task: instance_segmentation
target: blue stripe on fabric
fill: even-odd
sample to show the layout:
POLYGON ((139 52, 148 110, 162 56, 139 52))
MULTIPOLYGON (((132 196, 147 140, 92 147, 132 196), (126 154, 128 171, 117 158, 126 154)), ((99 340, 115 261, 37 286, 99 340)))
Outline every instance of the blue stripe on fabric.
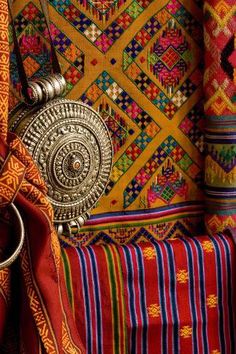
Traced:
POLYGON ((205 138, 205 142, 208 143, 213 144, 211 143, 218 144, 228 145, 235 144, 236 142, 236 138, 231 137, 230 139, 224 138, 224 137, 220 139, 218 137, 218 139, 214 137, 211 138, 207 137, 209 138, 205 138))
POLYGON ((224 191, 220 191, 220 192, 216 190, 212 190, 210 191, 206 186, 205 190, 206 194, 212 197, 212 198, 216 198, 220 199, 221 198, 225 195, 225 198, 230 199, 235 199, 236 195, 236 189, 229 188, 228 190, 224 191))
POLYGON ((128 297, 129 307, 131 318, 131 329, 132 327, 131 335, 131 343, 130 352, 135 354, 136 352, 136 345, 137 325, 137 317, 135 309, 135 293, 133 285, 133 278, 134 278, 132 261, 129 248, 128 249, 125 245, 122 248, 125 255, 126 265, 127 270, 128 288, 128 297))
POLYGON ((148 324, 146 300, 145 287, 145 282, 144 267, 142 255, 142 251, 141 251, 139 246, 135 245, 135 249, 138 262, 138 268, 139 276, 138 278, 139 282, 140 296, 140 300, 141 312, 143 329, 142 332, 142 352, 143 354, 147 354, 148 352, 148 347, 147 334, 148 324))
POLYGON ((206 135, 206 139, 209 139, 207 138, 211 139, 212 135, 213 137, 216 136, 222 137, 225 138, 223 137, 234 136, 235 138, 236 134, 236 133, 231 131, 217 131, 217 130, 213 132, 212 133, 207 130, 206 135))
POLYGON ((220 354, 226 354, 225 336, 224 331, 224 327, 223 300, 222 279, 222 269, 221 252, 217 241, 213 237, 209 237, 214 245, 214 247, 216 254, 217 275, 217 279, 218 297, 219 318, 219 333, 221 348, 220 352, 222 353, 220 354))
POLYGON ((193 255, 191 247, 189 243, 190 242, 183 239, 181 240, 183 241, 187 254, 188 265, 189 283, 190 304, 191 309, 192 323, 193 335, 192 333, 193 347, 193 353, 197 354, 199 351, 197 335, 197 325, 198 321, 196 309, 196 304, 194 292, 195 286, 194 268, 193 263, 193 255))
POLYGON ((229 243, 227 241, 223 235, 220 234, 218 235, 224 245, 224 247, 226 254, 227 275, 227 280, 228 300, 228 309, 229 313, 230 329, 231 350, 232 354, 236 352, 235 343, 235 332, 236 324, 234 327, 234 311, 232 311, 234 305, 233 302, 233 295, 232 282, 231 255, 231 251, 229 243))
POLYGON ((92 247, 88 246, 87 249, 89 253, 90 257, 91 266, 93 279, 94 291, 95 297, 95 301, 96 307, 95 305, 96 315, 96 325, 97 331, 96 335, 97 339, 97 354, 102 354, 102 337, 103 339, 102 330, 102 318, 101 301, 100 288, 98 278, 98 269, 95 255, 92 247))
POLYGON ((217 123, 223 121, 227 120, 226 121, 232 120, 235 121, 235 114, 233 115, 220 115, 222 116, 217 115, 217 116, 215 115, 207 116, 207 120, 213 120, 217 122, 217 123))
POLYGON ((168 256, 169 273, 170 279, 170 295, 172 312, 172 316, 174 320, 173 331, 173 352, 177 354, 179 354, 179 325, 178 309, 176 295, 176 274, 174 262, 174 255, 173 250, 170 244, 166 241, 164 241, 164 244, 166 248, 168 256))
POLYGON ((85 261, 83 252, 78 247, 77 249, 76 248, 77 252, 78 253, 81 265, 81 272, 83 281, 84 295, 86 319, 86 353, 89 354, 93 354, 92 351, 92 331, 91 312, 89 298, 89 294, 87 280, 88 279, 86 263, 85 261))
POLYGON ((147 209, 141 209, 132 211, 123 211, 106 213, 102 213, 94 215, 91 215, 91 220, 94 220, 105 217, 124 216, 131 215, 150 214, 167 210, 172 210, 188 206, 195 206, 197 207, 202 206, 203 208, 203 204, 202 202, 194 201, 188 201, 190 202, 186 202, 178 203, 174 204, 157 208, 147 209))
POLYGON ((207 334, 207 318, 205 302, 206 302, 205 285, 204 263, 203 255, 203 251, 200 243, 197 239, 193 238, 193 241, 196 247, 198 258, 199 275, 200 285, 200 293, 201 305, 202 325, 203 345, 203 349, 205 354, 209 354, 209 348, 207 334))
POLYGON ((162 349, 161 353, 164 354, 169 354, 168 348, 167 335, 167 320, 166 311, 165 294, 165 290, 164 273, 165 273, 163 265, 163 260, 162 253, 159 246, 157 242, 155 242, 154 245, 157 255, 157 260, 158 280, 159 294, 161 307, 162 323, 162 327, 161 325, 162 331, 162 349))
POLYGON ((236 191, 236 188, 234 187, 228 186, 230 187, 215 187, 207 186, 207 189, 210 191, 214 191, 218 192, 217 191, 221 192, 236 191))

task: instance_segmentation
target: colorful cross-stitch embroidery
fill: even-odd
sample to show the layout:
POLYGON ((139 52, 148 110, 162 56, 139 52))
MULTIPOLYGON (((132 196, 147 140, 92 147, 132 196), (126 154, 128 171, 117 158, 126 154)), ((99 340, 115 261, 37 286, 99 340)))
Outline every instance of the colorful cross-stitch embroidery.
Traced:
MULTIPOLYGON (((188 1, 168 0, 155 1, 151 0, 102 1, 82 0, 49 0, 49 6, 53 39, 67 82, 67 94, 69 98, 79 99, 98 110, 106 123, 110 132, 114 148, 114 162, 110 180, 104 195, 97 205, 90 220, 76 239, 70 240, 62 237, 64 242, 77 245, 96 242, 98 237, 105 242, 109 240, 119 243, 129 242, 132 238, 145 239, 147 233, 159 239, 202 232, 203 207, 202 174, 203 164, 203 132, 204 124, 202 98, 202 11, 197 2, 188 7, 188 1)), ((15 9, 17 34, 28 75, 34 78, 51 70, 48 35, 41 9, 36 2, 26 1, 16 3, 15 9)), ((12 54, 12 71, 11 106, 15 105, 20 98, 20 87, 14 54, 12 54)))
POLYGON ((236 109, 236 79, 235 81, 236 55, 235 37, 236 29, 236 18, 235 16, 236 6, 234 2, 229 0, 219 1, 211 1, 207 0, 204 5, 205 19, 205 57, 206 67, 204 79, 206 97, 205 108, 205 112, 207 116, 206 133, 206 152, 205 177, 208 213, 206 216, 206 225, 209 233, 213 233, 224 230, 227 226, 236 227, 236 161, 235 157, 236 129, 235 119, 236 109))

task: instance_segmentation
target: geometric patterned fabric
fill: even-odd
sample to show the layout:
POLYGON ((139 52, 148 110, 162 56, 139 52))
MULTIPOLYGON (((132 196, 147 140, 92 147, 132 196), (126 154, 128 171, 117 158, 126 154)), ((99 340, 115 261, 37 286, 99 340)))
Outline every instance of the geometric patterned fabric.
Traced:
POLYGON ((206 128, 206 157, 205 176, 207 203, 206 225, 209 233, 214 233, 222 230, 228 226, 236 227, 236 150, 235 146, 236 140, 236 34, 236 8, 235 1, 228 0, 222 1, 209 1, 205 2, 204 10, 206 19, 205 24, 205 60, 206 66, 204 78, 205 92, 206 99, 205 104, 205 111, 207 119, 206 128))
POLYGON ((88 354, 124 354, 128 353, 137 354, 199 354, 203 353, 216 354, 224 353, 231 354, 235 353, 236 344, 235 329, 235 272, 236 250, 235 245, 229 237, 220 235, 212 237, 206 236, 155 242, 150 234, 150 242, 120 246, 108 245, 99 245, 76 248, 70 247, 65 249, 63 253, 63 259, 68 291, 79 331, 88 354))
MULTIPOLYGON (((159 239, 202 233, 203 220, 203 129, 202 50, 203 46, 202 27, 202 9, 199 1, 180 0, 128 0, 118 1, 66 0, 49 0, 49 7, 53 39, 67 84, 67 98, 81 100, 100 112, 110 131, 114 148, 114 163, 110 181, 105 193, 94 209, 92 217, 76 238, 62 240, 71 245, 86 245, 100 240, 104 242, 127 243, 134 239, 145 239, 146 232, 159 239)), ((51 70, 50 55, 50 47, 44 18, 38 1, 15 1, 14 7, 15 25, 20 44, 27 75, 33 78, 44 75, 51 70)), ((15 57, 12 52, 10 104, 12 108, 20 99, 20 86, 15 57)))
POLYGON ((74 324, 71 310, 65 288, 65 280, 61 273, 61 251, 59 241, 56 233, 52 226, 53 212, 52 208, 46 197, 46 187, 32 158, 18 138, 13 134, 8 132, 8 103, 9 81, 9 50, 8 31, 9 13, 7 0, 0 0, 0 122, 0 163, 1 167, 0 176, 0 228, 1 232, 0 245, 0 353, 14 354, 64 353, 72 353, 84 354, 80 339, 74 324), (15 219, 8 209, 12 202, 17 206, 19 216, 15 219), (18 259, 14 266, 10 266, 17 256, 16 244, 21 251, 18 259), (21 248, 18 238, 23 238, 24 243, 21 248), (26 235, 20 236, 23 231, 26 235), (24 227, 19 224, 23 223, 24 227))

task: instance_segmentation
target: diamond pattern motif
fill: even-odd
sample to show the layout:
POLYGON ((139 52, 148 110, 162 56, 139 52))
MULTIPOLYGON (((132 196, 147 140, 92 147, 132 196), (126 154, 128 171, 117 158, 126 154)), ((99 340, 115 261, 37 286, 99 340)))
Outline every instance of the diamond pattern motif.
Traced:
MULTIPOLYGON (((177 207, 181 203, 199 203, 202 197, 200 191, 203 143, 203 122, 201 102, 201 50, 202 38, 200 20, 194 17, 188 0, 164 0, 160 3, 156 0, 49 0, 49 7, 52 21, 51 28, 53 39, 67 83, 67 92, 70 98, 79 99, 99 111, 110 132, 114 149, 114 163, 111 177, 104 196, 93 212, 99 214, 110 212, 122 213, 126 210, 136 213, 138 209, 149 208, 155 210, 167 205, 177 207)), ((29 0, 16 15, 16 26, 27 73, 33 78, 51 71, 48 35, 41 10, 29 0)), ((13 105, 20 99, 20 88, 15 59, 13 53, 11 75, 13 83, 11 101, 13 105)), ((228 58, 229 63, 234 62, 234 55, 232 51, 228 58)), ((152 224, 153 234, 158 229, 152 224)), ((170 231, 166 224, 165 234, 170 231)))

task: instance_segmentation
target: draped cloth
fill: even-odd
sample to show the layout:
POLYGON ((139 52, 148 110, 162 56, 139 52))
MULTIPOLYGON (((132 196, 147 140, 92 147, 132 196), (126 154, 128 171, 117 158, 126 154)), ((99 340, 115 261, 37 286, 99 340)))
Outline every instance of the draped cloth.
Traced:
POLYGON ((234 0, 226 0, 222 1, 212 0, 206 0, 204 3, 204 14, 205 68, 204 79, 205 101, 206 129, 205 137, 206 145, 205 175, 207 212, 205 216, 205 222, 208 233, 213 234, 216 232, 222 231, 227 227, 236 227, 236 151, 235 147, 236 139, 236 58, 236 5, 234 0))
POLYGON ((52 208, 46 198, 46 188, 32 159, 19 139, 13 134, 7 133, 9 68, 8 21, 8 10, 6 0, 0 0, 0 26, 1 30, 0 39, 1 43, 0 51, 0 157, 2 164, 0 175, 0 204, 1 220, 0 227, 1 233, 0 244, 1 254, 5 254, 10 242, 16 238, 16 232, 7 224, 7 207, 13 200, 23 217, 26 234, 26 239, 19 260, 12 266, 0 271, 0 353, 18 353, 34 354, 43 353, 57 354, 64 353, 85 353, 74 323, 66 292, 64 279, 61 270, 61 255, 60 247, 56 233, 53 228, 53 213, 52 208))
POLYGON ((235 285, 235 272, 236 250, 235 245, 230 236, 220 234, 213 237, 206 236, 160 241, 145 242, 120 246, 114 245, 95 245, 76 249, 69 247, 63 251, 63 260, 70 300, 82 340, 85 345, 87 353, 96 354, 124 354, 128 353, 137 354, 175 354, 179 353, 188 354, 194 353, 225 354, 235 353, 236 346, 235 325, 235 302, 236 298, 235 285))
MULTIPOLYGON (((235 249, 231 241, 222 237, 168 241, 155 243, 153 239, 192 235, 201 232, 200 222, 203 218, 203 196, 201 175, 203 168, 202 51, 202 16, 201 1, 175 0, 126 0, 110 2, 83 0, 49 0, 54 44, 63 65, 63 72, 67 81, 67 93, 72 98, 79 99, 99 110, 111 131, 114 147, 114 167, 109 185, 101 203, 96 206, 95 215, 72 244, 93 244, 87 248, 77 249, 67 248, 63 255, 70 304, 76 318, 76 329, 68 304, 60 261, 60 249, 52 224, 53 212, 45 197, 46 189, 31 159, 18 139, 12 134, 7 135, 8 69, 7 9, 5 0, 0 0, 1 7, 0 88, 1 137, 0 156, 4 163, 0 178, 1 205, 6 206, 13 199, 24 218, 27 238, 20 258, 13 268, 0 271, 0 351, 8 353, 84 353, 83 345, 93 354, 103 345, 103 354, 111 353, 148 352, 144 336, 151 336, 150 353, 158 332, 160 349, 165 353, 167 348, 197 351, 204 347, 205 351, 215 354, 235 350, 232 333, 234 319, 228 308, 233 301, 230 285, 234 276, 235 249), (96 297, 101 290, 110 296, 110 303, 100 296, 108 321, 103 323, 99 317, 99 302, 96 297), (136 242, 145 239, 152 243, 121 247, 93 245, 101 242, 120 243, 136 242), (177 346, 165 342, 167 332, 177 346), (2 172, 8 172, 11 177, 7 183, 2 172), (154 269, 159 288, 153 286, 154 269), (178 37, 173 50, 173 35, 178 37), (100 266, 95 278, 96 261, 100 266), (111 318, 116 326, 109 326, 111 318), (144 303, 143 292, 148 302, 144 303), (89 284, 83 270, 87 272, 89 284), (158 272, 162 266, 165 272, 158 272), (81 343, 77 331, 81 333, 81 343)), ((233 204, 234 180, 234 149, 226 144, 234 121, 235 97, 235 55, 233 38, 235 31, 234 0, 218 1, 205 1, 205 38, 206 58, 205 83, 207 126, 207 152, 206 165, 207 207, 206 224, 210 233, 234 223, 235 216, 233 204)), ((49 72, 49 46, 46 26, 38 1, 16 1, 16 27, 28 76, 34 78, 49 72)), ((20 100, 20 88, 14 56, 12 55, 12 78, 11 107, 20 100)), ((0 246, 3 251, 15 234, 2 220, 0 246)), ((1 208, 3 220, 5 209, 1 208)))

